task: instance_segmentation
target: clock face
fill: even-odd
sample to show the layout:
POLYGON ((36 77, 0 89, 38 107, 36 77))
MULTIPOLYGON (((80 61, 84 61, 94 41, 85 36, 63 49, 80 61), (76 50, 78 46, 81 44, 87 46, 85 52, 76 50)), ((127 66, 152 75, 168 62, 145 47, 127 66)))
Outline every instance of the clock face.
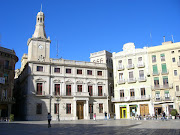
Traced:
POLYGON ((43 46, 41 45, 37 46, 40 48, 38 49, 43 49, 43 46))

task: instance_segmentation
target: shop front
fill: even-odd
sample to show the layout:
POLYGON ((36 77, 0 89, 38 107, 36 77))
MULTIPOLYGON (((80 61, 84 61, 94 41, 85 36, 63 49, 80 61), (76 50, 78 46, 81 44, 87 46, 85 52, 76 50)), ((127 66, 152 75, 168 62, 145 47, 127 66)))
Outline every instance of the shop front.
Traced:
POLYGON ((124 119, 127 118, 127 112, 126 105, 121 105, 120 108, 120 118, 124 119))
POLYGON ((130 117, 135 117, 137 114, 137 105, 129 105, 130 113, 130 117))

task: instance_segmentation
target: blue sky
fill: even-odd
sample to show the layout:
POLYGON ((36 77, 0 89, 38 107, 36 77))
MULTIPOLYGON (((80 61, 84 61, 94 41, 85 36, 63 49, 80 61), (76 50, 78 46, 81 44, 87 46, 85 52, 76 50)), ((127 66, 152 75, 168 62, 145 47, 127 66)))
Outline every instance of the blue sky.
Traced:
POLYGON ((130 42, 134 42, 137 49, 146 46, 153 46, 160 45, 163 41, 163 36, 165 36, 167 41, 172 40, 171 35, 173 35, 175 42, 180 42, 180 0, 14 0, 1 0, 0 5, 0 24, 1 46, 15 50, 17 56, 19 57, 19 61, 16 65, 16 69, 20 67, 21 58, 23 54, 28 52, 27 40, 32 37, 35 29, 36 19, 36 15, 40 10, 42 2, 45 18, 45 28, 47 36, 50 36, 51 41, 51 58, 56 58, 56 45, 58 40, 59 46, 59 52, 58 56, 65 59, 85 61, 89 61, 89 54, 97 51, 106 50, 112 52, 117 52, 122 51, 123 44, 130 42), (152 38, 149 37, 151 32, 152 38))

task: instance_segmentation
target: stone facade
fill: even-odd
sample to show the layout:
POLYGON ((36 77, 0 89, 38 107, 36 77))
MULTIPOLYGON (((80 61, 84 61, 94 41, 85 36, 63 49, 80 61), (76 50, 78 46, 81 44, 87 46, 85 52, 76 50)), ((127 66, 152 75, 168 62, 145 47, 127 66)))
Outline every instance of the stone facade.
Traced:
MULTIPOLYGON (((110 87, 113 83, 108 79, 108 75, 110 70, 105 61, 101 63, 95 62, 90 62, 69 60, 61 59, 54 59, 50 58, 50 45, 51 41, 50 38, 47 38, 45 33, 44 26, 44 16, 43 12, 39 12, 37 15, 36 29, 32 37, 28 41, 28 54, 24 54, 21 61, 21 69, 16 72, 18 88, 21 94, 19 101, 19 107, 21 115, 20 116, 27 120, 47 120, 47 113, 50 112, 53 120, 65 120, 88 119, 92 119, 95 112, 96 114, 96 119, 104 119, 104 112, 109 113, 109 103, 111 102, 111 98, 109 94, 110 87)), ((110 58, 112 54, 106 51, 101 55, 105 58, 108 57, 110 58)), ((112 73, 112 63, 110 67, 111 67, 111 75, 112 73)), ((93 56, 94 59, 99 56, 93 56)))

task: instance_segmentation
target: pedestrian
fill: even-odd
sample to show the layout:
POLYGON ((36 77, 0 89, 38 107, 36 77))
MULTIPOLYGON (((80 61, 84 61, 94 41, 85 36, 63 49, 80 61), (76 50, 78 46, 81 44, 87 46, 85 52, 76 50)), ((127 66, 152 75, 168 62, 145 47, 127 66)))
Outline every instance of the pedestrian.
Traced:
POLYGON ((116 118, 116 114, 114 112, 114 121, 116 118))
POLYGON ((96 122, 96 113, 94 113, 94 119, 96 122))
POLYGON ((50 124, 51 120, 51 116, 52 117, 50 113, 49 112, 47 117, 48 119, 48 128, 51 127, 51 122, 50 124))
POLYGON ((163 119, 161 120, 166 120, 166 115, 164 110, 163 115, 163 119))
POLYGON ((109 120, 111 118, 111 114, 109 112, 109 120))
POLYGON ((107 120, 107 115, 106 110, 104 114, 105 116, 105 120, 107 120))

